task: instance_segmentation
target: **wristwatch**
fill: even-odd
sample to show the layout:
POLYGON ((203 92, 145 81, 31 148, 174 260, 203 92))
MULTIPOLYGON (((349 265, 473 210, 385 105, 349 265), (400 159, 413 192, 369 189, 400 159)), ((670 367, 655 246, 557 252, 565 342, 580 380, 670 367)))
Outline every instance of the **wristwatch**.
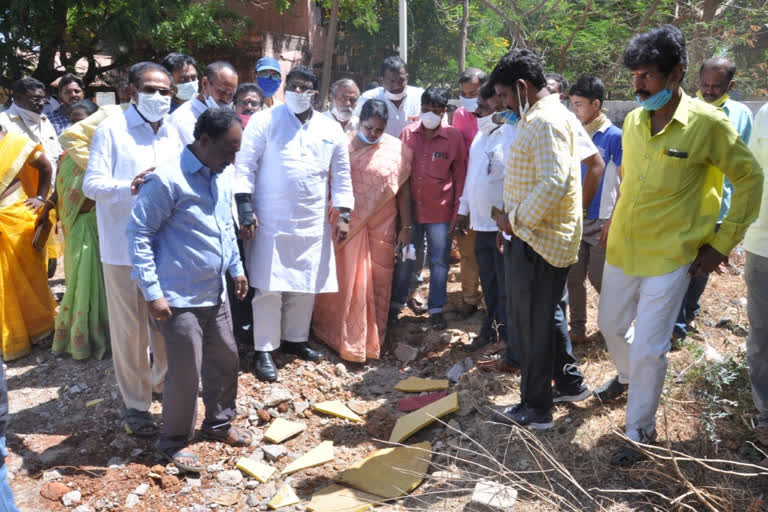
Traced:
POLYGON ((349 223, 351 218, 351 213, 349 212, 343 212, 339 214, 339 218, 346 222, 347 223, 349 223))
POLYGON ((45 198, 41 195, 38 195, 34 198, 37 199, 44 203, 45 202, 45 198))

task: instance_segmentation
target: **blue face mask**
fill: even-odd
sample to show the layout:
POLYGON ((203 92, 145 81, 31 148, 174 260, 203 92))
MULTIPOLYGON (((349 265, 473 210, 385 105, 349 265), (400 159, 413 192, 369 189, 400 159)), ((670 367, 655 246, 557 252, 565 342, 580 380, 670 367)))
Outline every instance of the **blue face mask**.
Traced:
POLYGON ((382 140, 383 136, 383 135, 377 139, 373 141, 369 140, 363 133, 362 130, 358 130, 358 137, 364 142, 369 145, 373 145, 377 144, 382 140))
POLYGON ((266 98, 272 97, 276 93, 279 88, 281 84, 281 78, 265 77, 257 77, 257 82, 264 92, 266 98))
POLYGON ((510 110, 506 110, 498 114, 501 118, 506 124, 512 125, 516 124, 519 120, 519 116, 514 112, 510 110))
POLYGON ((644 100, 641 100, 639 96, 636 95, 636 100, 643 109, 650 111, 655 111, 661 108, 668 103, 668 102, 672 97, 673 93, 672 89, 664 89, 644 100))

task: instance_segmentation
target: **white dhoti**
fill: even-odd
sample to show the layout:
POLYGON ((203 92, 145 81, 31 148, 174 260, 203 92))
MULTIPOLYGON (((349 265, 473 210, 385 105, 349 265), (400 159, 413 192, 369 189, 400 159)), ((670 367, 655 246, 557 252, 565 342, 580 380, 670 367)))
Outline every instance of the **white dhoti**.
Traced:
POLYGON ((272 351, 280 348, 281 340, 289 342, 304 342, 308 341, 311 320, 314 306, 315 294, 309 293, 283 292, 275 292, 256 289, 254 297, 252 301, 253 317, 254 349, 258 351, 272 351))

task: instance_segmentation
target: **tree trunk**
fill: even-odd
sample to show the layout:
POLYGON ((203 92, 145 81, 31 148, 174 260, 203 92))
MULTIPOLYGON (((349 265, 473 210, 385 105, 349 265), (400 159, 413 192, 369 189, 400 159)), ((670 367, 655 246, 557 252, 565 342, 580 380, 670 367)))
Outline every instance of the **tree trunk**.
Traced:
POLYGON ((52 15, 48 29, 51 31, 50 40, 41 46, 37 66, 32 75, 33 76, 47 85, 64 73, 55 70, 55 59, 56 55, 62 48, 65 36, 67 13, 67 2, 62 0, 58 0, 53 3, 52 15))
POLYGON ((320 93, 320 97, 321 105, 325 105, 330 85, 332 69, 333 54, 335 47, 338 18, 339 4, 340 0, 333 0, 332 8, 324 55, 322 74, 320 93))
POLYGON ((469 0, 463 0, 462 5, 462 15, 463 13, 460 39, 459 62, 459 71, 462 72, 466 69, 466 57, 468 33, 469 15, 469 0))

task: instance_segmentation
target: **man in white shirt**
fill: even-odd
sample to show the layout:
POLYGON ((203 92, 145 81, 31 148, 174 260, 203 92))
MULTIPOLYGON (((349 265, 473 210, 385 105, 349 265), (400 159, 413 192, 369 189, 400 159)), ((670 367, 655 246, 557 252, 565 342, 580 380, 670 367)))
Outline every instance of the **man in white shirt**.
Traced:
POLYGON ((62 152, 54 126, 47 117, 42 113, 46 97, 44 84, 35 78, 22 78, 15 82, 12 88, 13 103, 8 109, 0 113, 0 124, 8 131, 21 133, 27 136, 35 142, 41 144, 46 157, 51 164, 53 170, 52 181, 54 185, 58 159, 62 152))
POLYGON ((126 228, 138 190, 147 175, 161 161, 179 154, 181 150, 177 139, 169 134, 164 122, 172 96, 172 77, 166 69, 152 62, 142 62, 131 67, 129 74, 131 99, 135 102, 122 113, 107 118, 97 129, 93 137, 90 156, 83 184, 83 192, 96 203, 100 248, 110 321, 110 336, 116 377, 126 410, 126 431, 142 438, 157 434, 157 428, 148 412, 152 399, 152 392, 161 392, 167 367, 164 342, 140 290, 131 279, 131 264, 126 228), (151 370, 148 349, 151 345, 154 361, 151 370))
POLYGON ((217 61, 206 66, 200 86, 200 91, 194 97, 177 108, 167 120, 169 128, 176 132, 183 147, 195 141, 193 133, 195 124, 200 115, 209 108, 225 108, 232 109, 233 98, 238 85, 238 75, 235 69, 230 63, 223 61, 217 61))
POLYGON ((364 92, 354 113, 358 116, 362 105, 369 99, 379 99, 386 102, 389 116, 386 131, 390 135, 399 138, 404 127, 410 123, 419 119, 421 111, 421 97, 424 91, 421 87, 408 86, 408 73, 404 62, 399 56, 393 56, 384 60, 381 67, 381 80, 382 86, 364 92))
POLYGON ((357 132, 359 125, 359 117, 354 114, 357 103, 360 96, 360 92, 358 87, 354 80, 348 78, 344 78, 333 83, 330 88, 330 101, 329 108, 323 114, 338 122, 341 126, 345 133, 357 132))
POLYGON ((493 206, 503 211, 503 188, 506 158, 505 145, 505 128, 512 129, 516 127, 500 124, 504 121, 494 114, 501 108, 501 102, 494 89, 486 83, 480 88, 474 113, 477 118, 478 131, 470 147, 467 174, 456 221, 458 231, 465 233, 468 227, 476 232, 474 248, 487 314, 478 337, 466 348, 471 351, 479 350, 493 341, 503 341, 506 347, 504 363, 511 367, 519 366, 516 348, 509 342, 506 317, 506 297, 504 259, 497 245, 498 229, 492 213, 493 206))
POLYGON ((331 234, 333 228, 328 220, 328 191, 330 187, 333 208, 340 212, 334 231, 341 241, 348 232, 349 212, 354 206, 347 139, 338 123, 312 109, 318 78, 312 70, 301 66, 291 70, 286 79, 286 104, 253 115, 244 132, 241 148, 236 160, 235 193, 242 235, 246 240, 246 263, 250 284, 256 290, 253 301, 254 373, 260 380, 271 381, 277 380, 277 371, 269 351, 279 349, 305 360, 318 361, 322 355, 307 344, 315 294, 337 292, 336 269, 331 234))
MULTIPOLYGON (((759 412, 757 437, 761 444, 768 445, 768 230, 768 183, 764 183, 764 189, 758 218, 748 229, 743 243, 746 253, 745 276, 748 292, 748 315, 750 331, 747 341, 747 359, 754 403, 759 412)), ((768 170, 768 102, 756 114, 748 147, 764 170, 768 170)), ((764 177, 768 178, 768 172, 764 172, 764 177)))

